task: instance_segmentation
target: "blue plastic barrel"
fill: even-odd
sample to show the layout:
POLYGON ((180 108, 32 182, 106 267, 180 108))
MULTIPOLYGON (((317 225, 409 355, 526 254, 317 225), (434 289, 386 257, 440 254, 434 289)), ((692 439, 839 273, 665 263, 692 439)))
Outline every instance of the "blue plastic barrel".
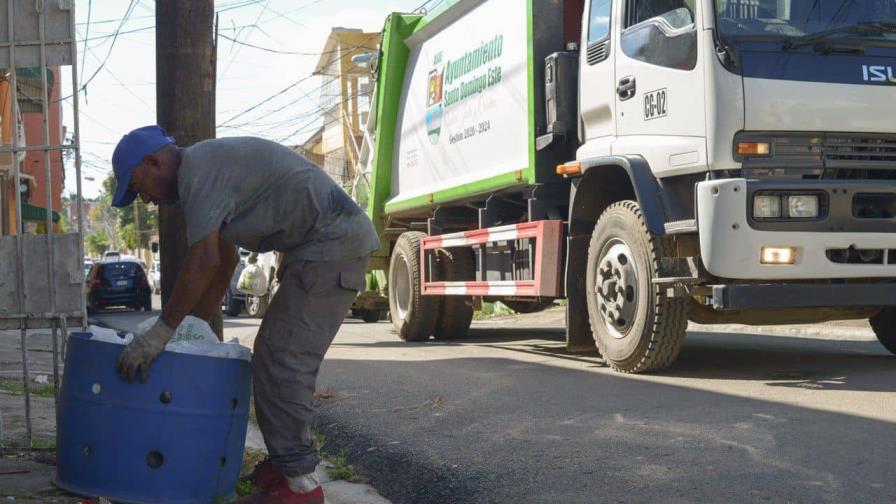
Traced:
POLYGON ((207 503, 233 497, 242 459, 248 419, 250 380, 250 365, 248 361, 164 352, 152 363, 147 383, 129 383, 116 374, 115 366, 123 345, 91 340, 91 333, 73 333, 68 342, 58 414, 57 473, 56 485, 70 492, 89 497, 103 496, 117 503, 139 504, 178 503, 207 503))

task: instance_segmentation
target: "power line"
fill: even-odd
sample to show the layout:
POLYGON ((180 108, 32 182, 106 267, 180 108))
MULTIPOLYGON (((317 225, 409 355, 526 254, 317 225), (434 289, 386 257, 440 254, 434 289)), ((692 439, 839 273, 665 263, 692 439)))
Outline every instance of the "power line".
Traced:
POLYGON ((295 51, 288 51, 280 50, 259 46, 245 42, 239 40, 220 33, 219 32, 219 36, 223 38, 231 41, 239 45, 248 47, 268 52, 280 54, 291 55, 311 56, 320 55, 320 53, 299 52, 295 51))
MULTIPOLYGON (((242 46, 239 46, 236 51, 236 52, 230 60, 224 69, 220 77, 223 78, 238 56, 242 46)), ((265 0, 265 4, 254 21, 253 25, 257 25, 264 13, 267 9, 270 0, 265 0)), ((246 38, 248 39, 252 32, 254 28, 250 27, 246 38)), ((239 31, 235 35, 236 38, 239 38, 239 31)))
POLYGON ((106 56, 100 65, 87 81, 82 82, 79 90, 86 92, 87 85, 91 82, 105 65, 111 55, 113 49, 117 40, 118 35, 124 25, 132 13, 136 5, 141 0, 131 0, 123 18, 116 31, 106 56))
MULTIPOLYGON (((288 86, 276 94, 269 97, 241 112, 231 117, 218 125, 219 127, 227 125, 237 118, 260 107, 260 106, 285 93, 299 84, 314 76, 313 74, 303 78, 296 82, 288 86)), ((326 51, 318 54, 323 55, 334 53, 350 52, 359 48, 363 47, 375 37, 379 36, 379 33, 374 33, 367 36, 364 41, 352 47, 344 49, 338 49, 330 51, 326 51)), ((332 57, 326 64, 328 65, 337 59, 332 57)), ((323 85, 317 89, 323 89, 323 85)))
POLYGON ((122 31, 117 30, 111 34, 107 34, 88 39, 79 40, 78 42, 84 42, 100 40, 105 40, 111 38, 117 38, 117 36, 122 35, 153 30, 155 29, 155 25, 150 25, 152 26, 147 26, 130 30, 122 31))
POLYGON ((315 75, 308 75, 291 84, 285 88, 273 95, 252 106, 233 116, 222 123, 218 126, 222 126, 226 125, 235 119, 251 111, 256 109, 262 105, 283 94, 314 76, 315 75))

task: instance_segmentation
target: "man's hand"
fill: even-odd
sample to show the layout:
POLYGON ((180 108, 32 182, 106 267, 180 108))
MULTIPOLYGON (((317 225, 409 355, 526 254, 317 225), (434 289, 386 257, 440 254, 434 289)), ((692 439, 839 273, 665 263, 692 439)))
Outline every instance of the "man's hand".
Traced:
POLYGON ((159 318, 155 324, 145 333, 134 338, 132 342, 126 346, 120 355, 117 365, 117 372, 132 384, 139 370, 142 383, 146 381, 150 364, 163 350, 175 331, 159 318))

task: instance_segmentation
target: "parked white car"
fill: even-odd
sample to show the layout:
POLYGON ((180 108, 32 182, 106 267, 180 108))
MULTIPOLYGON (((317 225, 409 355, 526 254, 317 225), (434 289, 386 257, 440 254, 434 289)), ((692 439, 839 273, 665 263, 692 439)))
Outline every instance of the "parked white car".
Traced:
POLYGON ((150 285, 152 289, 154 294, 161 294, 161 280, 160 261, 153 261, 152 265, 149 270, 149 275, 150 285))

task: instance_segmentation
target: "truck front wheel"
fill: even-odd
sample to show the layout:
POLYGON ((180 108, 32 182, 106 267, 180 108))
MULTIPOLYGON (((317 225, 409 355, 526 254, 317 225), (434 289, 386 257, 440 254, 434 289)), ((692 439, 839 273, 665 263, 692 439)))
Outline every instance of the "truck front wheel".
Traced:
POLYGON ((420 260, 420 242, 426 235, 420 232, 405 232, 397 240, 390 259, 389 280, 389 304, 393 324, 400 338, 406 341, 425 341, 433 334, 439 310, 439 301, 437 297, 421 295, 421 277, 423 270, 420 260))
POLYGON ((896 308, 891 307, 887 307, 882 309, 879 313, 870 319, 870 323, 880 343, 889 351, 896 354, 896 308))
POLYGON ((594 228, 589 248, 586 283, 589 318, 593 336, 600 352, 610 367, 620 372, 637 373, 657 370, 670 366, 679 354, 685 335, 687 320, 686 305, 683 299, 668 298, 662 288, 653 284, 661 257, 674 257, 673 245, 663 238, 652 235, 647 228, 638 203, 628 200, 615 203, 604 211, 594 228))

